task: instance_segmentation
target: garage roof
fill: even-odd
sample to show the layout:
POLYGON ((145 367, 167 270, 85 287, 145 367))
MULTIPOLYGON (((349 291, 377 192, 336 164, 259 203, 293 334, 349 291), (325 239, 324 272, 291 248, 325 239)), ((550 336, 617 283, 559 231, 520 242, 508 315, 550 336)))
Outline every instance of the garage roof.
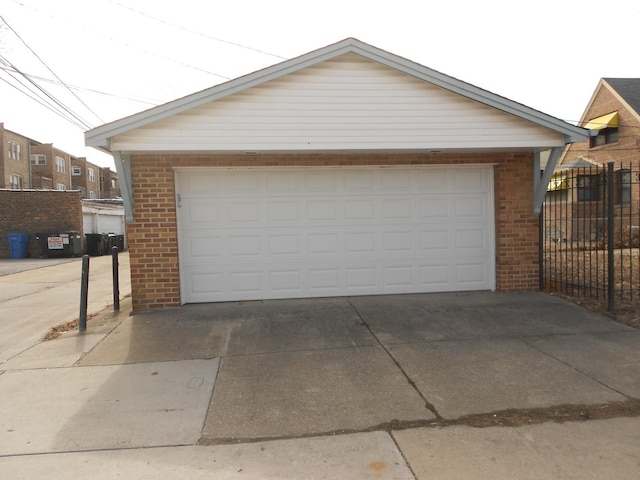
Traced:
POLYGON ((339 42, 230 81, 159 106, 96 128, 85 133, 86 144, 106 151, 111 151, 111 138, 205 104, 215 101, 272 80, 348 53, 353 53, 414 77, 461 96, 559 133, 565 137, 565 143, 588 140, 588 131, 541 112, 434 70, 352 38, 348 38, 339 42))

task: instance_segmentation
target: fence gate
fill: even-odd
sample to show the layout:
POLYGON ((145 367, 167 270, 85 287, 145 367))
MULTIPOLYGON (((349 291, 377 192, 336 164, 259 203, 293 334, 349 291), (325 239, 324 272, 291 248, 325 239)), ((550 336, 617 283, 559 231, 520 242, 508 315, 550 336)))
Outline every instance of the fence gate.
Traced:
POLYGON ((609 311, 623 305, 639 304, 640 295, 640 170, 637 166, 616 164, 612 162, 603 167, 577 168, 556 172, 548 187, 540 224, 540 259, 541 289, 550 292, 560 292, 568 295, 593 299, 607 304, 609 311))

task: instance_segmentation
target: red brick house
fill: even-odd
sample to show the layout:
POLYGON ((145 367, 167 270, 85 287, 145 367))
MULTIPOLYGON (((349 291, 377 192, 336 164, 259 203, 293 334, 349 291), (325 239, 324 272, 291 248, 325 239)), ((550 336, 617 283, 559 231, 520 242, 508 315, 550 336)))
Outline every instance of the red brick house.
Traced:
POLYGON ((552 172, 566 143, 588 140, 588 131, 354 39, 346 40, 87 132, 86 144, 113 153, 127 212, 133 304, 137 310, 201 302, 328 296, 476 290, 523 291, 538 289, 538 216, 552 172), (539 174, 539 152, 552 151, 542 180, 539 174))
MULTIPOLYGON (((640 214, 640 182, 638 178, 640 170, 640 78, 602 78, 598 84, 578 124, 598 134, 592 136, 586 141, 573 143, 568 146, 559 161, 547 193, 546 215, 553 227, 563 231, 557 240, 570 241, 588 241, 603 234, 606 215, 606 188, 605 169, 610 162, 614 164, 613 192, 614 214, 623 223, 615 222, 624 228, 638 228, 638 218, 640 214)), ((553 232, 547 232, 547 237, 554 236, 553 232)))

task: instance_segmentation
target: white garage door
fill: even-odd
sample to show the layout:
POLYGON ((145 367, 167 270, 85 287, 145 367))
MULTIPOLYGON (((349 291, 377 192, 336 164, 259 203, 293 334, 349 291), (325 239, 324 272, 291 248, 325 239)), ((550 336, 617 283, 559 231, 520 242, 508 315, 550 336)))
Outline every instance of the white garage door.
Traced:
POLYGON ((467 165, 452 167, 373 167, 183 169, 176 172, 182 303, 240 300, 475 290, 495 289, 493 178, 493 167, 467 165))

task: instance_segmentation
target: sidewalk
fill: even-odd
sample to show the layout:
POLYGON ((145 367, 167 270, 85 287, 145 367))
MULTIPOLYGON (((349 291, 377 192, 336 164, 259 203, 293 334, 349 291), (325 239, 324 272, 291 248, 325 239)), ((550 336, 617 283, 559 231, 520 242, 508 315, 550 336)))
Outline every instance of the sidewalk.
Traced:
POLYGON ((640 406, 640 332, 545 294, 503 295, 488 293, 347 298, 195 305, 128 316, 130 299, 124 300, 119 316, 107 310, 91 319, 86 336, 72 331, 53 341, 40 343, 0 366, 0 478, 221 478, 478 479, 637 478, 640 473, 640 406), (518 417, 520 427, 503 427, 518 417))
MULTIPOLYGON (((78 319, 80 308, 80 289, 82 269, 82 258, 62 258, 60 259, 42 259, 0 260, 0 318, 0 368, 3 363, 37 345, 51 327, 78 319)), ((100 257, 90 257, 88 301, 88 316, 95 315, 113 304, 112 271, 112 256, 100 257)), ((120 298, 130 295, 129 252, 123 252, 118 255, 120 274, 120 298)))

